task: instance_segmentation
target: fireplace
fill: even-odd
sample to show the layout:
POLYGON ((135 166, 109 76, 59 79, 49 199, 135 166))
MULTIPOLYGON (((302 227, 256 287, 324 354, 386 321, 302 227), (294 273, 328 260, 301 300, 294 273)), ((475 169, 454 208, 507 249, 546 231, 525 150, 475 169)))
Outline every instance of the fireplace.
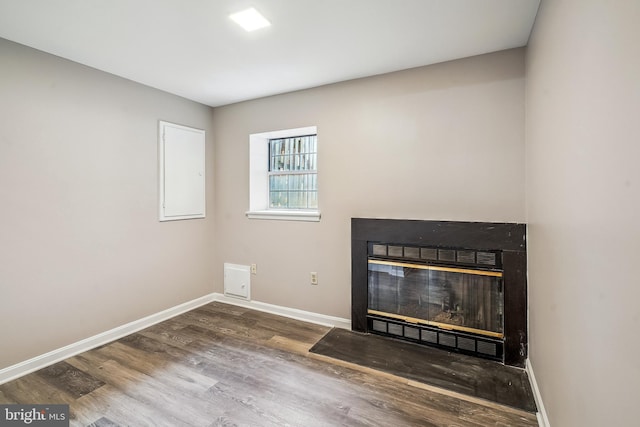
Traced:
POLYGON ((526 261, 525 228, 524 224, 366 219, 354 218, 352 222, 352 330, 384 335, 503 362, 510 365, 523 366, 527 353, 526 308, 526 261))

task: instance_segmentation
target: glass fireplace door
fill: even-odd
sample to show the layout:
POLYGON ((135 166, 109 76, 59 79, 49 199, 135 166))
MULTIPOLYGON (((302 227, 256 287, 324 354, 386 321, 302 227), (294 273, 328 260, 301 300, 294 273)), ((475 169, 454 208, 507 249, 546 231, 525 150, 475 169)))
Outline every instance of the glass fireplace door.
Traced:
POLYGON ((421 323, 440 327, 446 329, 456 330, 503 338, 503 307, 502 272, 436 266, 370 259, 368 263, 368 313, 401 319, 413 323, 421 323))

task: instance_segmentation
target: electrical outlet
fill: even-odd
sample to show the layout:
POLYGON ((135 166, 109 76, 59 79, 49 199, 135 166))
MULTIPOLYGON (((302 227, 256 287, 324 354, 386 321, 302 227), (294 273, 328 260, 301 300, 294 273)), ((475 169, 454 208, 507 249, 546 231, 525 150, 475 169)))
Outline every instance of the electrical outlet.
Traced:
POLYGON ((311 280, 310 280, 312 285, 318 285, 318 276, 317 272, 311 272, 311 280))
POLYGON ((257 273, 257 265, 255 264, 251 264, 250 268, 251 270, 251 274, 256 275, 257 273))

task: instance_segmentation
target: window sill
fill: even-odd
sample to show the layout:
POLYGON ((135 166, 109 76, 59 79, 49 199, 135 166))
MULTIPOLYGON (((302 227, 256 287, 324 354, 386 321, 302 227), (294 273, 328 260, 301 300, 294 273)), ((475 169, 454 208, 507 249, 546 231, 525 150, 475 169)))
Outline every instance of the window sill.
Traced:
POLYGON ((320 211, 302 211, 290 210, 292 211, 284 210, 262 210, 258 211, 249 211, 245 213, 249 219, 277 220, 300 221, 316 222, 320 221, 320 211))

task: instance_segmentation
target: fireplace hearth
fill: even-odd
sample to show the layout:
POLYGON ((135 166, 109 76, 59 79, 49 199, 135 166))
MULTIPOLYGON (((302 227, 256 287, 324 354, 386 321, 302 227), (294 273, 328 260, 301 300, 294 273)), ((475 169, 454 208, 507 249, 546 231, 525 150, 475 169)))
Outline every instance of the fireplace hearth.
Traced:
POLYGON ((352 330, 384 335, 448 350, 500 361, 510 365, 523 367, 527 354, 526 308, 526 249, 524 224, 438 221, 394 220, 353 218, 352 223, 352 330))

